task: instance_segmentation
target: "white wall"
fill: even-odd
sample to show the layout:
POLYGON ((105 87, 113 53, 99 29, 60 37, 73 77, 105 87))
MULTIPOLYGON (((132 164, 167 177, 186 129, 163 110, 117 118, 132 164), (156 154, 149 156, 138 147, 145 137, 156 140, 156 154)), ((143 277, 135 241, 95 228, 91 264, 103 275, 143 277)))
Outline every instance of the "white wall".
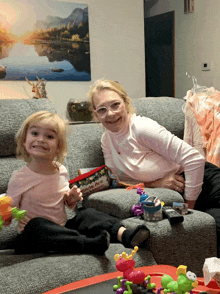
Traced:
POLYGON ((147 0, 146 4, 145 17, 157 15, 170 11, 175 11, 175 75, 176 97, 184 97, 187 91, 193 87, 192 79, 188 79, 186 76, 186 72, 187 72, 196 77, 199 85, 203 85, 208 87, 213 86, 218 90, 220 90, 220 26, 220 0, 214 0, 209 1, 205 0, 194 0, 195 4, 194 13, 184 14, 184 0, 147 0), (212 66, 211 71, 201 71, 201 64, 204 62, 211 62, 212 66))
MULTIPOLYGON (((130 98, 136 98, 145 96, 145 70, 144 37, 144 9, 143 0, 113 0, 109 1, 97 0, 77 0, 68 2, 84 3, 88 4, 89 12, 90 45, 91 61, 91 70, 92 82, 47 82, 46 90, 53 101, 56 107, 61 114, 65 114, 67 102, 72 98, 80 100, 85 100, 85 93, 93 82, 98 79, 103 77, 119 81, 126 89, 130 98)), ((25 82, 16 82, 0 80, 0 90, 2 85, 5 85, 16 90, 20 93, 26 95, 24 88, 28 91, 28 94, 32 95, 30 86, 25 82)))

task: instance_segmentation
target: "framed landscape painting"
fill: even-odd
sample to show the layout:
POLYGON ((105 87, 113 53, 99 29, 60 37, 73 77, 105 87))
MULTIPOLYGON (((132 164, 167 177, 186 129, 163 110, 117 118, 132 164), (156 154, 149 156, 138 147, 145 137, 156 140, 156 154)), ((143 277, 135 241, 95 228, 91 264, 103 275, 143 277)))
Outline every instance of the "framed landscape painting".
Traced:
POLYGON ((36 80, 36 77, 50 81, 91 81, 90 60, 89 28, 88 5, 69 2, 64 2, 52 0, 6 0, 0 3, 0 78, 6 80, 36 80))

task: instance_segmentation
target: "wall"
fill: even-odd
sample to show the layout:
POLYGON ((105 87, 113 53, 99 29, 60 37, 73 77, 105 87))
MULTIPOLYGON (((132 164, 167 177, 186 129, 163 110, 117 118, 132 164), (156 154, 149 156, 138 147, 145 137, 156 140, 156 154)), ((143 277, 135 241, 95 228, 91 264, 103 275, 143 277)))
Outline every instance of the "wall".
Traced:
POLYGON ((220 23, 220 0, 214 0, 210 1, 204 0, 194 0, 195 4, 194 13, 184 14, 184 0, 146 0, 145 17, 148 17, 164 13, 170 11, 175 11, 175 75, 176 97, 184 97, 187 91, 193 87, 192 79, 187 78, 186 72, 196 77, 199 85, 207 86, 208 87, 213 86, 220 91, 220 77, 219 73, 220 63, 220 35, 219 31, 220 23), (211 62, 212 66, 210 71, 201 71, 201 64, 204 62, 211 62))
MULTIPOLYGON (((116 80, 123 84, 131 98, 136 98, 145 96, 145 65, 144 42, 144 9, 143 0, 113 0, 109 1, 97 0, 76 0, 71 2, 84 3, 88 4, 89 12, 90 45, 91 59, 91 68, 92 82, 47 82, 46 88, 49 95, 52 99, 56 107, 61 114, 65 114, 67 102, 72 98, 80 100, 84 100, 85 94, 91 84, 96 80, 103 77, 116 80)), ((2 85, 5 85, 16 90, 23 95, 27 95, 24 89, 31 95, 31 88, 25 81, 13 82, 0 80, 0 90, 2 85)))

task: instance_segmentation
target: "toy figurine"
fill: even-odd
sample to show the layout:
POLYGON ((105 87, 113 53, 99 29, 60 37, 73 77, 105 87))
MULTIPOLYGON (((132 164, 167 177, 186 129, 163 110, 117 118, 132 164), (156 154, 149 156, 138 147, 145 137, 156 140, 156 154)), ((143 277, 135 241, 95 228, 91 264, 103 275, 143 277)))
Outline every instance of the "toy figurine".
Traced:
POLYGON ((198 287, 198 283, 197 278, 195 274, 189 271, 187 271, 187 267, 183 265, 180 265, 177 269, 177 273, 176 271, 177 277, 178 275, 177 281, 174 281, 172 277, 168 275, 163 275, 161 279, 161 283, 162 287, 158 289, 157 294, 160 294, 160 291, 163 290, 165 294, 170 293, 183 294, 189 292, 194 288, 198 287))
POLYGON ((2 228, 3 224, 9 222, 11 218, 11 217, 15 217, 17 220, 17 221, 21 220, 24 216, 25 214, 25 210, 20 211, 17 207, 12 208, 11 205, 10 207, 12 201, 11 197, 7 196, 2 196, 4 197, 0 197, 0 230, 2 230, 2 228))
POLYGON ((135 264, 134 260, 132 258, 138 250, 138 246, 135 246, 134 249, 130 255, 127 255, 124 251, 121 255, 117 254, 116 254, 114 258, 116 262, 116 266, 117 270, 123 272, 123 277, 118 277, 118 284, 113 286, 113 288, 116 292, 116 294, 123 294, 121 293, 128 294, 132 294, 132 285, 134 284, 141 285, 143 289, 154 289, 156 285, 151 283, 151 277, 149 276, 145 276, 144 272, 135 270, 134 268, 135 264), (125 284, 127 288, 127 290, 125 290, 125 289, 125 284), (119 292, 116 291, 120 290, 119 292))

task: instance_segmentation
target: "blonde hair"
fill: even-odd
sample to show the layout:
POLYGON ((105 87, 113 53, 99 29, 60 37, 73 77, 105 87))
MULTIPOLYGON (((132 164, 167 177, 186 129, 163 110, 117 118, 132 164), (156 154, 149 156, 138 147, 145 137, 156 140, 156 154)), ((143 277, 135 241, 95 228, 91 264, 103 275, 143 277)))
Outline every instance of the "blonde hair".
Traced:
POLYGON ((129 98, 125 89, 121 84, 116 81, 105 79, 99 79, 91 86, 89 90, 86 94, 87 98, 89 102, 90 111, 92 112, 94 118, 95 116, 94 109, 95 111, 94 99, 95 95, 100 91, 105 89, 115 91, 124 101, 128 113, 133 113, 135 110, 133 106, 131 104, 131 99, 129 98))
POLYGON ((56 129, 58 140, 58 144, 59 152, 55 158, 53 159, 56 161, 63 163, 64 160, 67 154, 66 130, 66 125, 62 118, 58 115, 58 114, 47 111, 40 111, 35 113, 34 113, 27 118, 26 119, 22 124, 15 136, 15 140, 17 145, 16 150, 16 154, 18 158, 23 159, 27 162, 30 162, 31 160, 30 156, 27 152, 24 146, 24 144, 26 140, 27 131, 30 125, 31 124, 40 122, 44 120, 51 120, 56 125, 56 129))

